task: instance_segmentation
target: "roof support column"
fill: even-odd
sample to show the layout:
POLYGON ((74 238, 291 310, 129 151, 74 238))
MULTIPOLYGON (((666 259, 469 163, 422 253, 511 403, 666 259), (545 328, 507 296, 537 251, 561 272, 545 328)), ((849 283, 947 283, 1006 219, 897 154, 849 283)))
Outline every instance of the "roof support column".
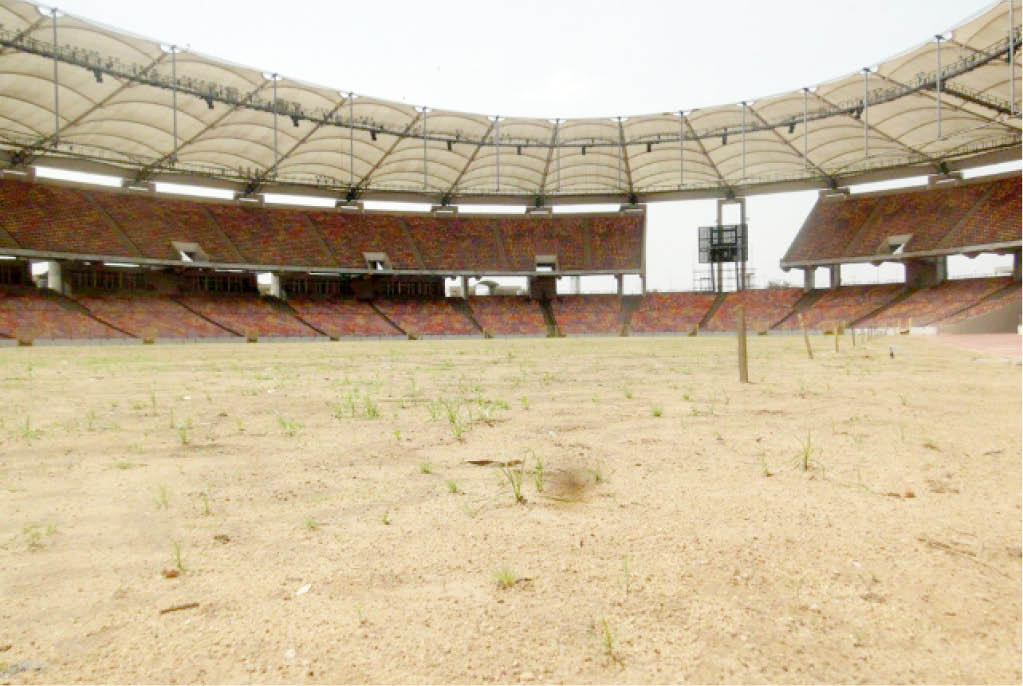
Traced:
POLYGON ((869 137, 868 114, 869 105, 868 100, 868 81, 870 70, 868 66, 863 69, 864 79, 863 118, 863 122, 864 148, 865 158, 869 158, 869 137))
POLYGON ((169 159, 173 165, 177 160, 178 140, 178 119, 177 96, 176 57, 178 49, 175 45, 170 46, 172 78, 172 119, 173 141, 172 153, 169 159))
POLYGON ((60 141, 60 131, 59 96, 58 61, 57 10, 55 7, 50 9, 52 20, 52 36, 54 52, 53 67, 54 97, 54 145, 59 147, 60 141))
POLYGON ((808 155, 808 98, 809 88, 803 88, 803 147, 804 169, 805 170, 809 168, 808 155))
POLYGON ((354 111, 353 106, 354 96, 354 92, 349 92, 348 96, 349 100, 348 106, 349 114, 349 187, 354 187, 354 111))
POLYGON ((494 117, 495 123, 495 133, 496 169, 496 188, 498 193, 500 193, 500 176, 501 172, 500 165, 500 121, 501 117, 499 115, 494 117))
POLYGON ((1015 29, 1014 6, 1015 0, 1008 0, 1009 4, 1009 9, 1008 13, 1009 21, 1009 71, 1010 93, 1010 114, 1014 116, 1016 113, 1016 82, 1014 54, 1015 54, 1015 29))
POLYGON ((936 53, 936 107, 937 137, 938 141, 942 139, 942 84, 941 61, 941 47, 942 35, 935 35, 936 53))
POLYGON ((275 169, 279 161, 278 146, 278 110, 277 87, 278 74, 274 73, 272 76, 273 80, 273 140, 274 162, 275 169))
POLYGON ((684 185, 685 157, 685 110, 679 110, 680 118, 680 181, 679 186, 681 190, 684 185))
POLYGON ((427 124, 428 124, 427 120, 429 108, 424 105, 421 109, 423 121, 423 189, 425 192, 428 188, 428 156, 427 137, 428 133, 427 124))
POLYGON ((741 124, 742 128, 741 143, 741 154, 742 178, 745 179, 746 175, 746 108, 747 106, 745 100, 741 104, 741 124))

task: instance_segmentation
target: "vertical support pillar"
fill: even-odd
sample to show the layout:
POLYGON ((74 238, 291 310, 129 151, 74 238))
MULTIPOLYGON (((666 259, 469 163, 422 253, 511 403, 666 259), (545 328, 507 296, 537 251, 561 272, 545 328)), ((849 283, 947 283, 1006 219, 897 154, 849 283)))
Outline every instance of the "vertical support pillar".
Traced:
POLYGON ((349 114, 349 187, 354 190, 354 111, 353 106, 354 96, 354 92, 349 92, 348 98, 349 98, 348 106, 349 114))
POLYGON ((468 277, 463 275, 459 277, 460 281, 461 295, 460 297, 463 299, 467 299, 469 295, 468 288, 468 277))
POLYGON ((569 292, 573 294, 580 294, 581 290, 581 276, 570 276, 569 279, 569 292))
POLYGON ((54 52, 53 65, 54 99, 54 145, 59 147, 60 141, 60 121, 58 63, 59 62, 57 53, 58 49, 57 24, 57 8, 51 8, 52 26, 52 36, 54 52))
POLYGON ((740 303, 737 314, 738 320, 738 356, 739 378, 740 383, 748 383, 747 349, 747 345, 745 314, 745 306, 740 303))
POLYGON ((941 42, 943 38, 940 34, 935 35, 936 47, 936 110, 937 132, 937 140, 942 139, 942 83, 941 60, 941 42))
POLYGON ((805 294, 815 289, 815 281, 816 267, 804 267, 802 269, 804 277, 804 285, 803 290, 805 294))
POLYGON ((808 98, 809 88, 803 88, 803 149, 804 169, 809 169, 808 156, 808 98))
POLYGON ((278 142, 278 108, 277 89, 278 73, 272 74, 273 84, 273 142, 274 164, 273 166, 275 170, 279 161, 278 142))
POLYGON ((619 297, 623 296, 624 292, 623 279, 623 274, 615 274, 616 284, 616 292, 619 297))
POLYGON ((943 255, 934 258, 935 262, 934 285, 938 285, 946 281, 948 277, 948 257, 943 255))
POLYGON ((172 118, 173 140, 173 147, 170 159, 172 164, 176 164, 177 160, 178 140, 178 117, 177 94, 177 86, 176 55, 178 50, 176 45, 170 46, 172 74, 172 118))
POLYGON ((270 273, 269 276, 270 276, 268 292, 269 295, 278 299, 283 298, 283 293, 281 285, 281 278, 279 273, 270 273))
POLYGON ((869 158, 869 137, 868 114, 869 107, 868 98, 868 80, 870 71, 869 67, 863 69, 864 77, 864 87, 863 110, 862 114, 863 124, 864 148, 865 158, 869 158))
POLYGON ((837 264, 833 264, 828 267, 829 271, 830 285, 830 289, 838 289, 841 285, 841 265, 837 264))
POLYGON ((1017 248, 1013 253, 1012 277, 1016 282, 1020 282, 1023 277, 1023 265, 1021 265, 1023 255, 1023 251, 1017 248))
POLYGON ((1014 50, 1016 35, 1014 9, 1015 0, 1008 0, 1009 4, 1009 10, 1008 14, 1009 22, 1009 72, 1010 94, 1010 111, 1011 115, 1017 114, 1016 109, 1016 80, 1014 50))
POLYGON ((47 268, 47 272, 46 289, 55 291, 59 293, 64 293, 62 274, 62 264, 58 261, 53 260, 46 262, 47 268))

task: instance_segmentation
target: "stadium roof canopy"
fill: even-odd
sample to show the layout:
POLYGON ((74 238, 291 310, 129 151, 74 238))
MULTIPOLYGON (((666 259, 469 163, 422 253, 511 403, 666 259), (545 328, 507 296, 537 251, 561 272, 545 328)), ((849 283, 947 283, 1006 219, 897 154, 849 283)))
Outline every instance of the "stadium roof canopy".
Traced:
POLYGON ((535 204, 648 201, 693 197, 723 197, 838 185, 944 171, 1020 158, 1021 135, 1019 78, 1020 0, 1002 0, 946 33, 880 63, 826 83, 752 101, 653 114, 559 120, 514 118, 424 108, 315 85, 208 57, 19 0, 0 0, 0 167, 45 164, 120 175, 135 183, 155 181, 236 185, 242 192, 327 193, 343 198, 535 204))

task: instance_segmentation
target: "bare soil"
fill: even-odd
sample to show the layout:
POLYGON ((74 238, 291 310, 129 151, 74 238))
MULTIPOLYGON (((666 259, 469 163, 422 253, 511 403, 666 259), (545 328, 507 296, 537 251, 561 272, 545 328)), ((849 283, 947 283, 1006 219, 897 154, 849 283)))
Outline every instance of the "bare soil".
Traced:
POLYGON ((750 385, 737 383, 734 336, 685 338, 430 341, 6 348, 0 353, 0 681, 12 683, 349 682, 424 683, 507 682, 673 683, 678 682, 1016 682, 1021 681, 1021 375, 1018 363, 913 337, 877 338, 834 353, 833 338, 815 337, 816 359, 808 361, 801 336, 750 337, 750 385), (516 502, 512 485, 521 468, 523 502, 516 502))

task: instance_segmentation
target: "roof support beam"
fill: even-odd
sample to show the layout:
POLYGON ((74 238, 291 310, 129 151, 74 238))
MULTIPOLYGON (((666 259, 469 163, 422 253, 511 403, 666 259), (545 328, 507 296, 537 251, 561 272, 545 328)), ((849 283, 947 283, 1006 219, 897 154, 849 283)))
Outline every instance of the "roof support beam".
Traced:
MULTIPOLYGON (((482 140, 476 146, 466 163, 465 163, 454 181, 442 197, 442 204, 447 204, 457 190, 462 179, 477 157, 483 146, 482 140)), ((483 137, 483 141, 487 138, 495 128, 496 121, 493 120, 483 137)))
MULTIPOLYGON (((557 145, 560 125, 560 119, 555 119, 553 128, 546 161, 538 191, 538 196, 541 200, 545 197, 548 177, 552 160, 557 145)), ((559 178, 560 176, 560 168, 559 170, 559 178)))
POLYGON ((155 171, 172 159, 176 159, 180 150, 199 140, 206 134, 220 124, 223 120, 242 107, 244 103, 252 99, 272 81, 267 78, 243 97, 239 103, 231 107, 192 137, 179 145, 169 153, 140 169, 136 174, 135 183, 145 183, 155 171))
POLYGON ((374 173, 382 166, 400 143, 413 129, 424 115, 421 110, 408 124, 400 135, 397 135, 394 142, 362 178, 353 190, 349 194, 351 199, 355 199, 366 187, 374 173))
MULTIPOLYGON (((865 128, 883 138, 887 141, 896 145, 919 157, 921 161, 926 161, 931 163, 935 169, 940 169, 940 161, 933 157, 924 153, 917 149, 890 136, 877 128, 877 127, 866 122, 866 114, 865 110, 863 114, 864 126, 865 128)), ((835 107, 832 103, 815 91, 814 96, 819 100, 830 107, 835 107)), ((858 121, 855 116, 849 113, 844 113, 845 117, 858 121)))
MULTIPOLYGON (((982 100, 963 92, 944 80, 941 89, 942 93, 952 95, 962 100, 1005 114, 1009 114, 1008 108, 982 100)), ((981 119, 991 124, 996 124, 1013 133, 1019 133, 1021 129, 1007 121, 968 110, 953 102, 945 99, 944 105, 969 116, 981 119)), ((902 83, 888 76, 876 74, 885 81, 899 87, 905 87, 902 83)), ((933 99, 938 98, 931 88, 919 91, 921 96, 933 99)))
POLYGON ((634 195, 634 189, 630 163, 629 161, 623 126, 621 117, 618 117, 618 124, 620 148, 620 159, 625 169, 629 197, 632 198, 634 195))
MULTIPOLYGON (((245 195, 251 195, 257 193, 266 180, 273 177, 280 166, 284 162, 304 144, 323 126, 324 121, 318 122, 287 151, 283 155, 279 155, 275 163, 262 172, 248 184, 245 191, 245 195)), ((349 98, 342 98, 329 112, 325 118, 333 117, 341 108, 350 102, 350 95, 349 98)))
POLYGON ((730 198, 735 197, 735 189, 727 183, 716 164, 710 156, 705 147, 701 139, 697 137, 690 121, 686 117, 685 125, 693 136, 701 152, 713 170, 719 181, 720 186, 726 191, 726 196, 730 198))
MULTIPOLYGON (((60 135, 64 134, 71 128, 79 124, 89 116, 107 104, 131 85, 133 81, 123 81, 119 87, 73 120, 64 124, 60 129, 49 135, 40 137, 37 141, 26 146, 17 152, 12 159, 11 166, 26 165, 31 164, 37 156, 35 153, 43 149, 52 142, 59 140, 60 135)), ((162 55, 154 60, 144 69, 143 73, 153 69, 164 60, 166 55, 162 55)))
MULTIPOLYGON (((821 168, 810 160, 805 154, 801 152, 780 134, 776 128, 770 128, 771 132, 785 145, 804 161, 804 168, 811 167, 820 175, 820 177, 827 180, 830 187, 836 187, 837 183, 835 179, 829 175, 821 168)), ((762 116, 750 105, 746 105, 750 114, 759 121, 766 123, 762 116)), ((804 122, 804 129, 807 125, 804 122)))

